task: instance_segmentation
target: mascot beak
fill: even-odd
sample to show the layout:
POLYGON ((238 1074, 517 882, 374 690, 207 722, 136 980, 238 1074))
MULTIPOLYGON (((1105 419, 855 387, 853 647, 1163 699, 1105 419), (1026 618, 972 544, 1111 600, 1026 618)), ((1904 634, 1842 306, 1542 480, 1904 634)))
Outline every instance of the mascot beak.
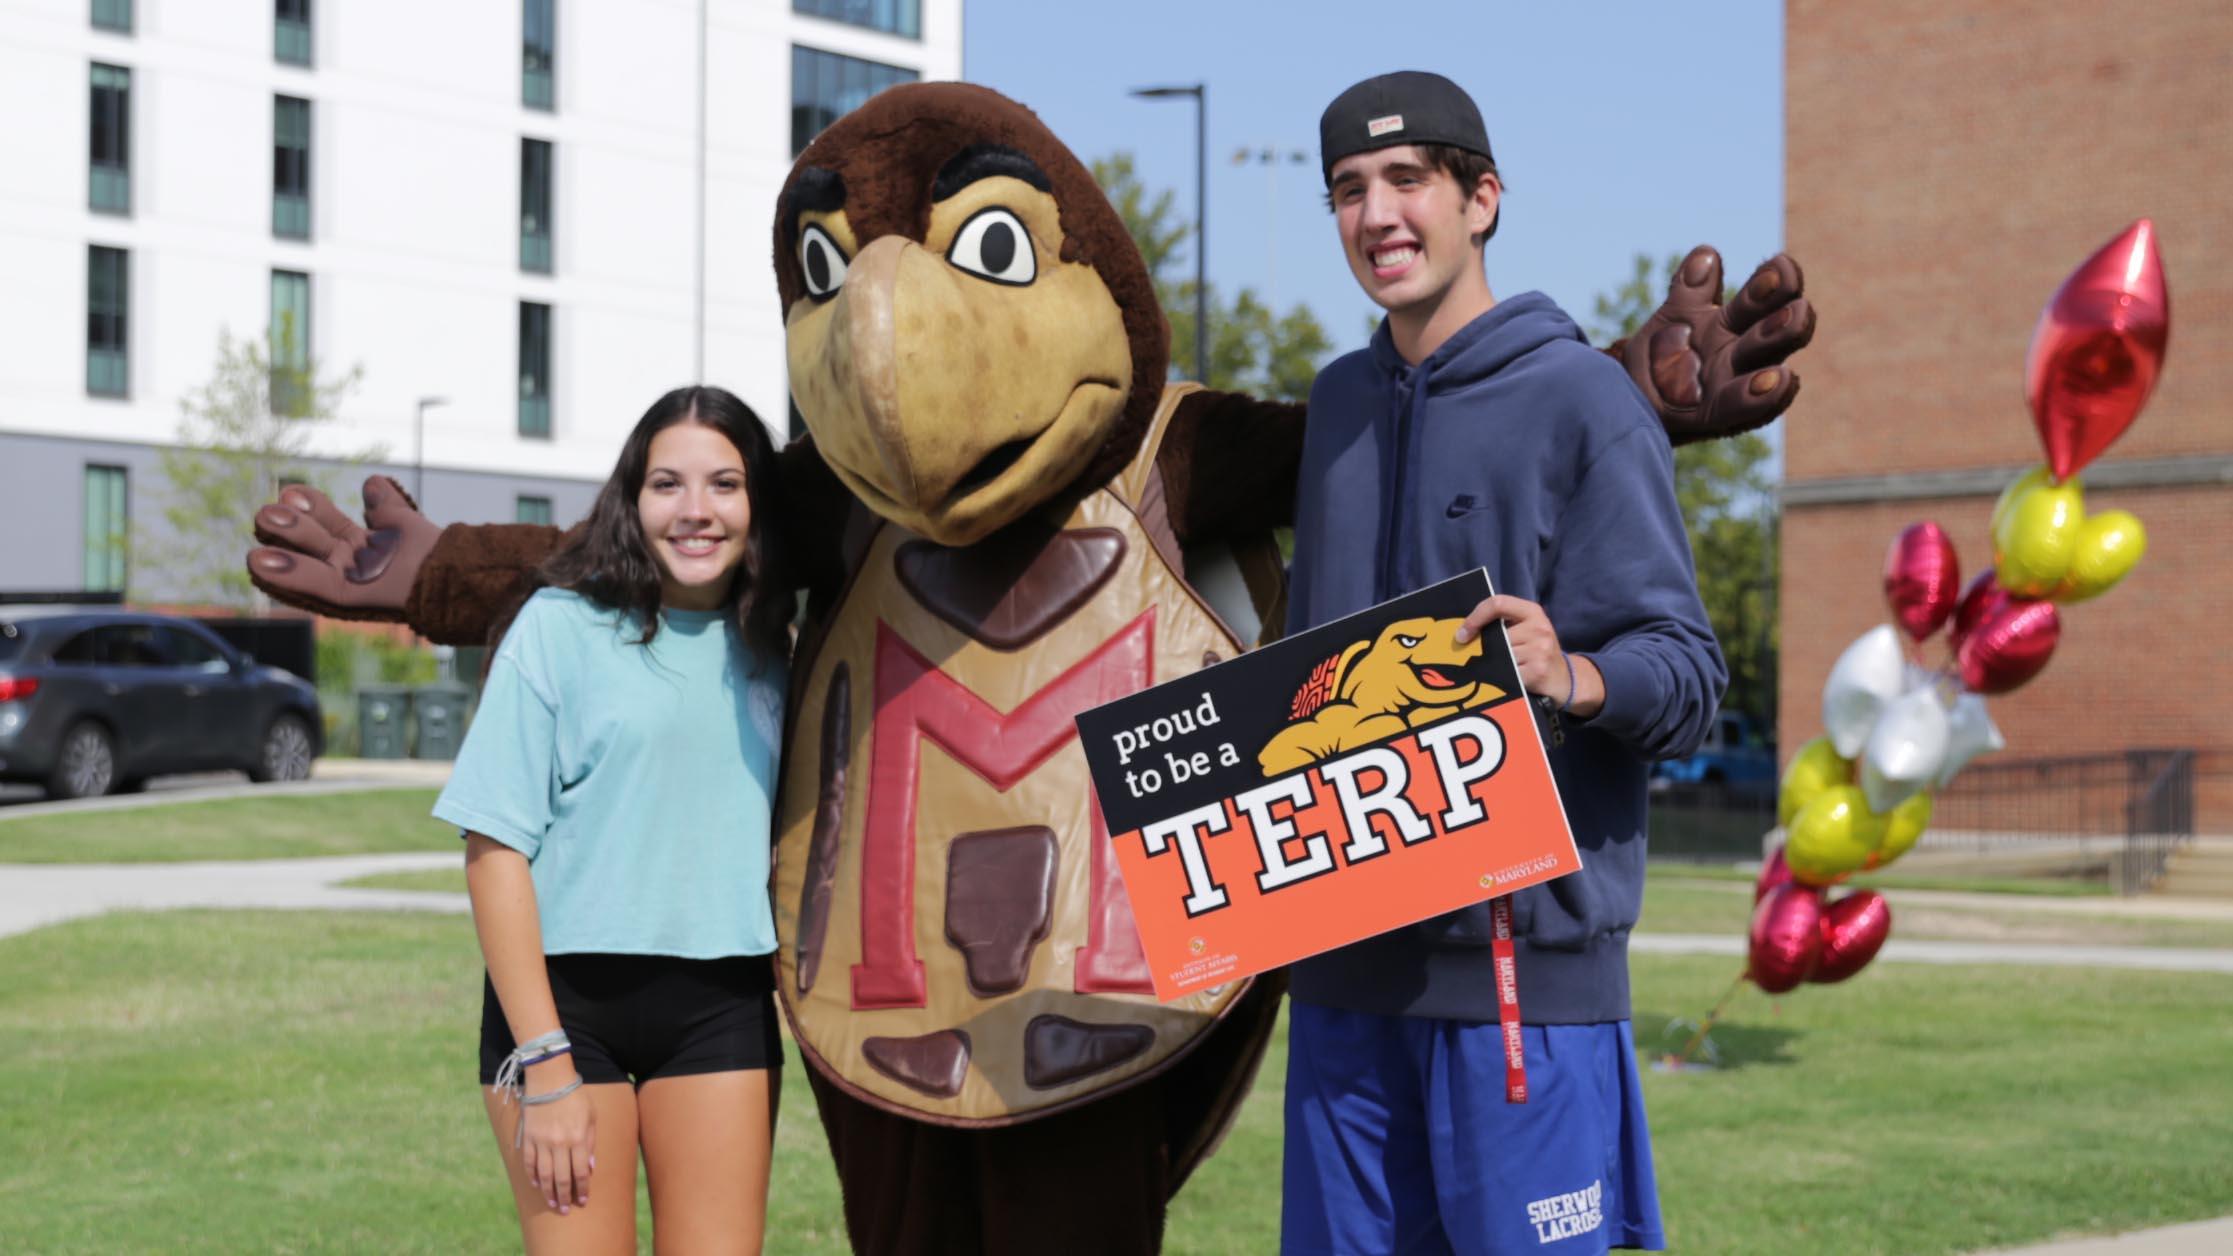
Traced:
POLYGON ((807 412, 827 417, 815 430, 826 454, 838 458, 849 471, 869 477, 868 501, 910 515, 923 505, 922 479, 910 456, 898 396, 899 343, 895 320, 895 298, 909 253, 922 251, 900 237, 884 237, 869 245, 849 264, 845 284, 831 304, 825 334, 817 340, 791 336, 793 385, 815 396, 807 412), (802 347, 819 347, 805 371, 796 359, 802 347))
POLYGON ((970 544, 1024 515, 1078 475, 1123 404, 1129 387, 1129 352, 1113 300, 1087 267, 1065 267, 1028 288, 987 282, 910 238, 890 234, 871 241, 849 262, 841 289, 827 302, 800 301, 792 310, 787 338, 793 391, 821 452, 839 477, 875 512, 946 546, 970 544))

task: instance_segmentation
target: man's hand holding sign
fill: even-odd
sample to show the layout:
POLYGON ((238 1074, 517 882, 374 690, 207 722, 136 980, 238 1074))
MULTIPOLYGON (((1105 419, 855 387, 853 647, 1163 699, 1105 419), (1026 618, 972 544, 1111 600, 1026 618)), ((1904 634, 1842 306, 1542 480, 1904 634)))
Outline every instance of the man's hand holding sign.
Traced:
POLYGON ((1605 693, 1602 674, 1589 658, 1564 653, 1554 627, 1541 605, 1509 595, 1493 595, 1477 604, 1456 631, 1456 640, 1462 645, 1480 634, 1489 622, 1503 622, 1514 663, 1525 691, 1551 700, 1563 712, 1587 718, 1602 708, 1605 693))
MULTIPOLYGON (((1159 996, 1168 1000, 1565 874, 1580 866, 1524 691, 1565 697, 1567 665, 1540 607, 1517 599, 1488 597, 1485 572, 1473 572, 1177 681, 1086 712, 1077 721, 1159 996), (1528 644, 1527 668, 1514 663, 1522 639, 1528 644)), ((1603 693, 1592 668, 1590 694, 1603 693)))

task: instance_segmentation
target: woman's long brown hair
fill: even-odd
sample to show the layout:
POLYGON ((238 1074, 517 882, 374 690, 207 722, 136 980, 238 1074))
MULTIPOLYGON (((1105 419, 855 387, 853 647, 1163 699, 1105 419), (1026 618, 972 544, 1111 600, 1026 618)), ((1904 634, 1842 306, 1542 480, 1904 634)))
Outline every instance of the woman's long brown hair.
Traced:
POLYGON ((647 475, 652 441, 660 431, 687 421, 715 429, 735 447, 743 460, 750 515, 743 555, 722 606, 759 659, 779 662, 789 655, 787 627, 793 611, 793 595, 784 567, 778 514, 782 508, 777 455, 765 426, 741 399, 721 388, 699 385, 675 389, 654 402, 628 436, 612 474, 599 491, 588 518, 565 536, 558 549, 533 572, 526 590, 493 631, 489 643, 493 649, 528 598, 545 586, 571 590, 627 615, 643 629, 639 644, 649 644, 658 633, 662 600, 662 573, 643 531, 637 502, 647 475))

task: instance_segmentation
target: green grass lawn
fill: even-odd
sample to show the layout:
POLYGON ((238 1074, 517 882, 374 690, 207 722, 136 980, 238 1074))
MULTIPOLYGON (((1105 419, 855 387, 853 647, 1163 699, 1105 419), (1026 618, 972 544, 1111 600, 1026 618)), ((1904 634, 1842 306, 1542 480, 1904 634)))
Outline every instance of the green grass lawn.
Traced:
MULTIPOLYGON (((105 916, 0 941, 0 1203, 0 1252, 512 1251, 518 1235, 472 1079, 480 970, 468 921, 417 914, 189 913, 105 916)), ((2091 970, 1969 969, 1879 963, 1848 984, 1771 1000, 1742 992, 1715 1033, 1725 1067, 1710 1073, 1646 1073, 1667 1224, 1676 1249, 1698 1252, 1946 1253, 2233 1213, 2233 1181, 2223 1171, 2223 1114, 2233 1103, 2225 1065, 2227 978, 2091 970)), ((1276 1249, 1282 1054, 1277 1045, 1238 1129, 1174 1205, 1168 1247, 1174 1253, 1265 1253, 1276 1249)), ((839 1203, 802 1072, 786 1070, 769 1236, 770 1252, 843 1252, 839 1203)), ((1637 1037, 1649 1053, 1668 1018, 1701 1014, 1731 978, 1728 958, 1636 958, 1637 1037)))
MULTIPOLYGON (((2005 895, 2003 904, 1988 908, 1895 902, 1892 937, 1911 940, 1994 941, 2072 944, 2202 947, 2233 947, 2233 920, 2186 920, 2137 917, 2102 914, 2027 909, 2027 896, 2005 895)), ((1687 879, 1687 872, 1656 864, 1647 878, 1638 931, 1648 933, 1695 933, 1743 935, 1748 928, 1753 902, 1748 883, 1687 879)))
POLYGON ((0 862, 155 862, 250 859, 458 849, 456 829, 429 816, 437 790, 395 789, 332 794, 235 798, 65 814, 41 814, 18 819, 0 818, 0 862))
POLYGON ((346 888, 384 889, 414 891, 466 893, 468 888, 461 858, 460 865, 456 867, 373 874, 339 883, 346 888))

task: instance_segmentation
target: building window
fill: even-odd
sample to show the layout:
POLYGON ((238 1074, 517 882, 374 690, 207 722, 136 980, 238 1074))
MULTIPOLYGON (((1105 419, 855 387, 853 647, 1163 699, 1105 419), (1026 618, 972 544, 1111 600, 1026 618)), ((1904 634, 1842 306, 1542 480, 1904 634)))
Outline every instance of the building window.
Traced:
POLYGON ((274 270, 271 275, 270 331, 269 335, 270 399, 274 414, 300 416, 306 413, 311 399, 311 334, 310 277, 304 273, 274 270))
POLYGON ((911 70, 794 45, 792 71, 792 154, 795 158, 820 131, 888 86, 917 80, 918 74, 911 70))
POLYGON ((310 236, 310 175, 311 101, 284 96, 274 97, 273 195, 272 226, 274 235, 305 240, 310 236))
POLYGON ((524 138, 521 143, 520 178, 521 217, 520 236, 520 265, 522 269, 547 274, 553 272, 551 230, 553 145, 547 141, 524 138))
POLYGON ((313 65, 311 14, 311 0, 275 0, 274 55, 278 62, 307 67, 313 65))
POLYGON ((127 323, 129 296, 127 251, 120 249, 95 245, 88 248, 87 390, 91 394, 122 397, 129 394, 127 323))
POLYGON ((92 0, 91 19, 93 27, 129 34, 133 28, 133 0, 92 0))
POLYGON ((522 101, 527 106, 544 110, 554 110, 555 17, 553 0, 523 0, 523 62, 522 101))
POLYGON ((518 430, 522 437, 548 438, 551 433, 550 376, 550 306, 522 301, 519 308, 519 397, 518 430))
POLYGON ((516 523, 553 526, 553 508, 551 499, 543 496, 519 495, 516 499, 516 523))
POLYGON ((129 537, 127 473, 124 467, 89 465, 84 470, 84 547, 83 588, 88 591, 122 591, 126 584, 129 537))
POLYGON ((130 213, 130 70, 96 63, 91 68, 90 153, 90 207, 101 212, 130 213))
POLYGON ((920 39, 920 0, 793 0, 793 11, 915 39, 920 39))

